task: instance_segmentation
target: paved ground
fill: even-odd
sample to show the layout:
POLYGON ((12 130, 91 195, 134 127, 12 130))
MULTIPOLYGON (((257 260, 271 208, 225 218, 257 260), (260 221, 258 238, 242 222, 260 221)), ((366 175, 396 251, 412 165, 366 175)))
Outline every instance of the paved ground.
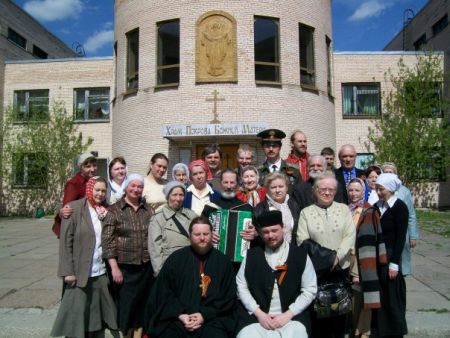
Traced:
MULTIPOLYGON (((61 281, 56 276, 58 241, 51 231, 51 219, 38 219, 0 218, 0 337, 48 337, 50 329, 57 312, 61 291, 61 281)), ((422 237, 413 254, 413 276, 407 279, 408 304, 407 319, 410 332, 409 337, 450 337, 450 242, 447 238, 423 232, 422 237)))

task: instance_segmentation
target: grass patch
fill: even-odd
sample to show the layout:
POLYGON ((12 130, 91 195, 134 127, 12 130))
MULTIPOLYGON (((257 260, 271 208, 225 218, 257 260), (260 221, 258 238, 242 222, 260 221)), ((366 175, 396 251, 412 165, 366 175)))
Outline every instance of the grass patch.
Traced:
POLYGON ((445 212, 417 210, 417 218, 419 226, 419 229, 428 231, 446 237, 450 237, 450 212, 446 211, 445 212))

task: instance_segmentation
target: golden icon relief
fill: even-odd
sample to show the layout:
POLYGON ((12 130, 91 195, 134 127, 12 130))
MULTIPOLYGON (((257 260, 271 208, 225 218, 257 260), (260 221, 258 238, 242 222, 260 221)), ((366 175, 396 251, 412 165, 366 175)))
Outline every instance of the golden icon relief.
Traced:
POLYGON ((197 20, 196 49, 196 82, 237 82, 236 39, 236 23, 233 17, 226 13, 221 11, 213 11, 205 14, 197 20))

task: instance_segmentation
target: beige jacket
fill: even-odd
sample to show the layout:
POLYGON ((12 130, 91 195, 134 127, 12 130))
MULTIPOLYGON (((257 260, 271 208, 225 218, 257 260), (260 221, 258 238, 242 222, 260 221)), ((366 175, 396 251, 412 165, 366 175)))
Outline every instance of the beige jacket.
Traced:
POLYGON ((319 244, 329 249, 336 250, 339 261, 339 266, 343 269, 350 267, 350 255, 355 244, 356 232, 351 213, 347 205, 337 202, 333 202, 331 206, 326 209, 313 205, 305 208, 301 211, 297 233, 297 242, 299 246, 302 241, 310 238, 319 244))
POLYGON ((182 208, 178 211, 171 209, 168 205, 164 205, 161 210, 156 213, 150 220, 148 239, 148 248, 153 269, 155 276, 157 276, 168 256, 178 249, 190 245, 189 238, 182 234, 179 230, 173 219, 174 215, 188 234, 189 225, 193 218, 197 217, 197 214, 190 209, 182 208))

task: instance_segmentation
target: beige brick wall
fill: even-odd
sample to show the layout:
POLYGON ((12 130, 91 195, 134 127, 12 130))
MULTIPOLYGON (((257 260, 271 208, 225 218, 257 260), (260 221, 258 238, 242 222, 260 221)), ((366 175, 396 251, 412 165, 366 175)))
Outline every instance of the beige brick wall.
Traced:
MULTIPOLYGON (((67 114, 73 114, 73 92, 75 88, 104 87, 110 87, 112 96, 112 58, 102 58, 100 59, 79 59, 67 60, 61 59, 57 61, 40 61, 8 62, 5 67, 5 82, 4 105, 7 106, 13 104, 14 91, 19 90, 44 89, 49 89, 49 100, 64 101, 67 114)), ((84 137, 92 136, 94 140, 90 150, 94 150, 99 152, 99 157, 105 157, 107 158, 111 156, 111 122, 105 123, 81 123, 77 124, 84 137)))
MULTIPOLYGON (((207 123, 212 119, 212 103, 204 101, 216 89, 225 100, 218 103, 219 121, 224 122, 266 122, 272 127, 282 129, 289 135, 294 129, 302 128, 309 137, 310 151, 315 153, 325 146, 334 146, 335 139, 334 116, 334 105, 327 95, 326 74, 326 56, 325 35, 332 38, 331 27, 330 0, 284 1, 281 7, 279 1, 160 1, 150 1, 135 0, 115 3, 115 36, 118 46, 117 69, 117 88, 118 96, 115 102, 113 130, 113 153, 127 156, 132 171, 145 173, 149 158, 156 152, 170 153, 173 164, 177 159, 177 145, 162 138, 160 128, 163 124, 207 123), (195 85, 195 23, 200 16, 211 10, 222 10, 233 16, 237 23, 237 41, 238 83, 226 84, 219 83, 195 85), (278 87, 256 86, 254 76, 253 21, 255 15, 268 16, 279 18, 280 26, 280 44, 282 85, 278 87), (171 19, 180 19, 181 36, 180 59, 180 83, 178 88, 155 91, 156 76, 156 22, 171 19), (300 88, 298 30, 299 22, 315 27, 315 58, 318 93, 311 93, 300 88), (124 96, 125 85, 126 45, 125 33, 139 26, 140 32, 140 60, 139 89, 136 95, 124 96)), ((193 139, 184 142, 183 146, 193 145, 197 142, 240 143, 240 138, 210 138, 201 140, 193 139)), ((290 149, 287 140, 282 150, 285 156, 290 149)), ((260 143, 254 137, 244 141, 248 143, 260 143)))
POLYGON ((342 83, 367 83, 376 82, 380 83, 380 89, 381 93, 387 93, 393 88, 385 78, 385 74, 390 68, 395 75, 397 67, 397 63, 401 57, 407 65, 414 65, 417 59, 415 53, 389 52, 345 52, 339 53, 334 53, 334 86, 336 126, 336 146, 338 148, 345 144, 353 144, 358 152, 374 152, 373 147, 366 148, 368 129, 371 124, 371 120, 366 118, 360 119, 355 119, 343 118, 342 109, 342 83))

